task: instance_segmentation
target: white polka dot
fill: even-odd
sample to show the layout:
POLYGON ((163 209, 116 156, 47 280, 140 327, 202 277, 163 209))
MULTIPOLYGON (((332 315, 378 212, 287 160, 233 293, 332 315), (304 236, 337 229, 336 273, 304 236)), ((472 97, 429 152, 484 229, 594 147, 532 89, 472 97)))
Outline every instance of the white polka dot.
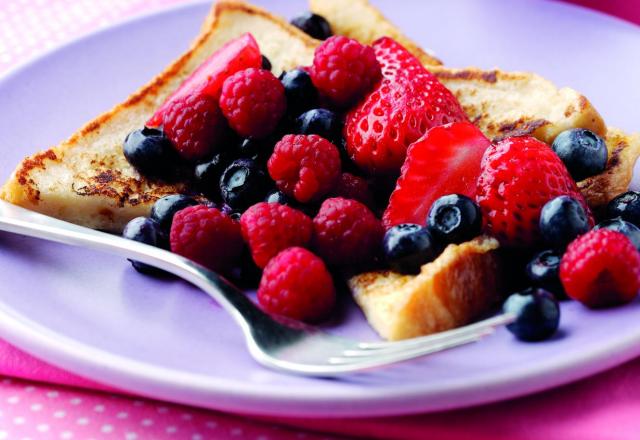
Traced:
POLYGON ((82 399, 80 398, 73 398, 69 400, 72 405, 80 405, 82 403, 82 399))
POLYGON ((8 432, 4 431, 0 431, 0 439, 7 439, 8 437, 8 432))
POLYGON ((211 421, 207 422, 206 421, 205 426, 208 428, 212 428, 212 429, 217 427, 218 426, 217 422, 211 421))
POLYGON ((65 431, 60 434, 60 438, 65 440, 73 438, 73 433, 70 431, 65 431))
POLYGON ((128 440, 136 440, 138 437, 136 433, 134 432, 127 432, 125 435, 125 439, 128 440))
POLYGON ((89 419, 85 417, 84 417, 77 419, 77 424, 82 425, 87 425, 89 423, 89 419))
POLYGON ((50 398, 57 398, 59 395, 60 394, 56 391, 51 391, 46 393, 46 396, 50 398))
POLYGON ((152 419, 144 419, 141 421, 141 425, 144 426, 150 426, 154 423, 152 419))
POLYGON ((64 418, 66 414, 66 412, 64 411, 57 411, 53 413, 54 418, 64 418))
POLYGON ((31 411, 37 412, 42 410, 43 406, 42 404, 36 403, 37 404, 32 404, 30 407, 31 411))
POLYGON ((35 387, 30 385, 31 386, 26 386, 24 389, 25 392, 32 392, 36 389, 35 387))
POLYGON ((166 428, 166 432, 169 434, 173 434, 173 433, 177 432, 177 428, 174 426, 170 426, 166 428))
POLYGON ((239 428, 235 428, 230 431, 230 432, 232 436, 239 436, 243 434, 243 430, 239 428))
POLYGON ((103 405, 97 405, 93 408, 95 412, 104 412, 105 408, 105 406, 103 405))
POLYGON ((21 425, 25 423, 26 419, 23 417, 16 417, 13 419, 13 423, 17 425, 21 425))
POLYGON ((49 431, 50 428, 49 425, 45 424, 40 424, 35 428, 40 432, 45 432, 49 431))
POLYGON ((108 424, 101 426, 101 432, 105 433, 109 433, 113 431, 113 426, 108 424))
POLYGON ((17 404, 20 400, 21 399, 17 396, 11 396, 5 401, 10 404, 17 404))
POLYGON ((126 412, 120 412, 115 416, 119 419, 126 419, 128 417, 128 413, 126 412))
POLYGON ((157 406, 157 412, 163 414, 168 412, 169 410, 168 408, 163 406, 159 406, 158 408, 157 406))
POLYGON ((196 433, 192 435, 191 440, 203 440, 203 438, 201 434, 197 433, 196 433))

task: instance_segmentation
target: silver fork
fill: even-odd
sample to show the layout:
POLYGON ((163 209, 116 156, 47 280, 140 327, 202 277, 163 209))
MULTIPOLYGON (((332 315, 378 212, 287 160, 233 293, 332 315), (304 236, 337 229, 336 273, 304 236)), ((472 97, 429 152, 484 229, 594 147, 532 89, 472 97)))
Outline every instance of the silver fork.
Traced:
POLYGON ((262 365, 285 372, 311 376, 333 376, 392 364, 476 341, 493 332, 495 328, 513 321, 513 316, 503 314, 454 330, 398 342, 360 342, 332 335, 316 328, 294 321, 268 315, 259 308, 239 289, 219 275, 191 261, 173 253, 140 243, 59 220, 5 202, 0 200, 0 230, 97 250, 105 251, 149 264, 172 273, 197 286, 213 298, 232 316, 242 329, 251 355, 262 365))

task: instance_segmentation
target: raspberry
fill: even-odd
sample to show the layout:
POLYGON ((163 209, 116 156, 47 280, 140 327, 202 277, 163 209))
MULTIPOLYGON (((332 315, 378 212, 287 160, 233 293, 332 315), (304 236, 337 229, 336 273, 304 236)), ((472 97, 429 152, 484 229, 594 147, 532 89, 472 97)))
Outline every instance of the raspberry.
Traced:
POLYGON ((549 146, 531 137, 513 137, 488 147, 483 157, 476 190, 476 199, 482 210, 486 231, 500 240, 503 245, 514 247, 532 247, 541 242, 539 223, 542 208, 549 201, 557 196, 566 195, 576 199, 584 208, 589 218, 590 226, 593 226, 593 218, 584 198, 562 162, 549 146))
POLYGON ((269 203, 263 202, 252 206, 243 214, 240 221, 243 238, 250 248, 253 259, 257 266, 264 268, 271 259, 282 250, 295 246, 305 246, 310 242, 313 228, 311 219, 301 212, 288 206, 277 203, 269 203))
POLYGON ((286 101, 284 88, 282 84, 270 71, 254 68, 248 68, 228 77, 224 82, 220 99, 220 107, 230 126, 240 135, 244 137, 263 138, 270 134, 276 127, 286 109, 286 101))
POLYGON ((316 135, 286 135, 275 146, 274 151, 268 162, 268 170, 271 177, 281 191, 302 203, 317 200, 330 191, 334 186, 340 174, 341 165, 339 151, 335 146, 325 139, 316 135))
POLYGON ((210 208, 203 205, 199 205, 186 208, 177 212, 173 219, 170 235, 171 250, 176 253, 192 260, 216 272, 227 272, 241 255, 243 248, 243 243, 239 224, 215 208, 210 208))
POLYGON ((223 137, 225 125, 224 120, 215 99, 207 95, 195 93, 174 99, 167 106, 163 114, 163 127, 166 134, 182 157, 192 162, 210 155, 216 147, 217 141, 223 137))
POLYGON ((372 47, 363 45, 355 40, 342 36, 333 36, 326 40, 316 49, 312 66, 310 70, 312 81, 321 94, 327 97, 337 106, 346 107, 361 98, 381 78, 381 68, 372 47))
POLYGON ((346 172, 342 173, 336 185, 331 193, 333 197, 343 197, 343 198, 356 200, 371 208, 374 206, 373 196, 368 183, 364 178, 346 172))
POLYGON ((335 301, 335 290, 331 276, 322 260, 308 250, 298 247, 292 247, 281 252, 270 261, 264 270, 257 293, 260 305, 268 312, 307 322, 316 322, 326 317, 333 308, 335 301))
POLYGON ((314 227, 313 245, 315 249, 328 263, 337 265, 360 264, 368 262, 379 253, 383 235, 383 229, 381 223, 367 207, 358 201, 338 197, 328 199, 323 202, 318 213, 313 221, 314 227))
POLYGON ((640 289, 640 255, 628 238, 619 232, 603 229, 590 231, 577 239, 569 245, 562 259, 560 266, 560 277, 565 290, 569 297, 579 301, 591 308, 599 308, 627 303, 634 299, 640 289))

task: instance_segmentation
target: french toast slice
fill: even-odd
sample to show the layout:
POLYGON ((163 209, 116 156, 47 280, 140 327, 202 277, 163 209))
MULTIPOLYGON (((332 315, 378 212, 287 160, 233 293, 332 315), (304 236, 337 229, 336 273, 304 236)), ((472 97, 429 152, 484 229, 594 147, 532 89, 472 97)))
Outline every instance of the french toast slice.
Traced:
POLYGON ((142 127, 155 110, 182 81, 212 53, 228 41, 250 31, 257 41, 263 54, 270 59, 275 74, 297 66, 310 64, 317 42, 294 27, 259 8, 239 2, 221 1, 213 7, 192 47, 149 83, 129 97, 126 101, 91 121, 61 144, 22 160, 0 192, 0 198, 36 211, 92 228, 119 232, 129 220, 135 217, 148 215, 152 204, 163 195, 187 191, 185 185, 154 181, 141 176, 126 160, 122 152, 122 142, 130 131, 142 127))

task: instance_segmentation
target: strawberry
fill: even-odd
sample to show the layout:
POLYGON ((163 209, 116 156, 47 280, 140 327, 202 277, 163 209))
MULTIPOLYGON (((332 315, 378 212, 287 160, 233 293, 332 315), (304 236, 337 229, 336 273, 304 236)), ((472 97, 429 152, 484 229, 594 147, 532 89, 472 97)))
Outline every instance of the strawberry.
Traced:
POLYGON ((173 102, 188 95, 201 94, 210 96, 217 102, 219 98, 224 80, 237 72, 251 67, 260 68, 262 61, 260 51, 257 43, 251 34, 247 33, 230 41, 215 52, 198 67, 165 101, 146 124, 149 127, 157 127, 162 125, 164 116, 173 102))
POLYGON ((593 226, 593 218, 584 198, 561 160, 548 145, 532 137, 512 137, 490 146, 483 157, 476 192, 476 199, 482 210, 486 231, 500 240, 503 245, 511 247, 531 247, 541 241, 539 226, 540 213, 546 203, 557 196, 566 195, 574 198, 582 204, 590 219, 590 226, 593 226))
POLYGON ((455 193, 475 198, 476 182, 479 175, 482 157, 490 142, 474 124, 466 122, 457 122, 430 129, 420 140, 411 145, 407 152, 407 157, 401 169, 401 175, 390 198, 389 204, 383 216, 383 224, 387 228, 403 223, 424 224, 429 210, 434 201, 444 195, 455 193))
POLYGON ((417 140, 430 128, 452 122, 469 120, 454 95, 439 82, 437 78, 424 68, 421 63, 400 44, 388 37, 383 37, 372 44, 378 61, 382 68, 383 79, 346 115, 344 133, 347 151, 355 163, 364 170, 372 174, 390 174, 398 171, 403 163, 408 146, 417 140))

